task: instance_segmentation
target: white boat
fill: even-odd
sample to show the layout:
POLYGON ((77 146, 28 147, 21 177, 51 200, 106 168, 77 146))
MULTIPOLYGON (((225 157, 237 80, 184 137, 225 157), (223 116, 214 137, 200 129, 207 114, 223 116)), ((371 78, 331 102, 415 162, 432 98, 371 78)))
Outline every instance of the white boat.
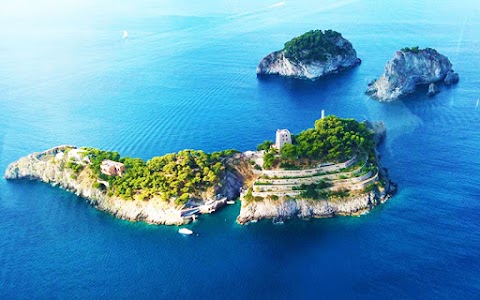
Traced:
POLYGON ((230 205, 235 204, 235 201, 233 200, 228 200, 230 201, 225 202, 230 205))
POLYGON ((125 29, 123 32, 123 38, 126 39, 128 38, 128 33, 125 29))
POLYGON ((185 235, 189 235, 193 234, 193 231, 187 228, 181 228, 177 231, 181 234, 185 235))

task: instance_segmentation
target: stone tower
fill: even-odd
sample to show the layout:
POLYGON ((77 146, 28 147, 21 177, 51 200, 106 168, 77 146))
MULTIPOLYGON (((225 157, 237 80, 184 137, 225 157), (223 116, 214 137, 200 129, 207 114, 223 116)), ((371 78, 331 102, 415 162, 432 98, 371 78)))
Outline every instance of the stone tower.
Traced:
POLYGON ((276 137, 275 146, 277 149, 281 149, 283 146, 284 145, 288 143, 292 143, 291 134, 289 130, 287 129, 278 129, 276 132, 276 137))

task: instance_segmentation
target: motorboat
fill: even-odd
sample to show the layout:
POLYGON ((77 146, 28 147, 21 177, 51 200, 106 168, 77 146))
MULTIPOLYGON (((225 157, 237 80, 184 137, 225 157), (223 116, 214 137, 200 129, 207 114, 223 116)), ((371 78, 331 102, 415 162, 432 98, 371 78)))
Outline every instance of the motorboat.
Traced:
POLYGON ((185 235, 189 235, 193 234, 193 231, 187 228, 181 228, 177 231, 181 234, 185 235))

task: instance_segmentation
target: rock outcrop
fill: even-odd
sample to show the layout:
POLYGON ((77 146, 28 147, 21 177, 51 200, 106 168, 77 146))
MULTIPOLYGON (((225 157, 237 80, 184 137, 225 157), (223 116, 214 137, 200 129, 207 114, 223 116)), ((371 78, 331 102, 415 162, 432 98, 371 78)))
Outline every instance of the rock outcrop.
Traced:
POLYGON ((448 72, 444 80, 445 84, 450 85, 458 82, 459 81, 459 77, 458 73, 457 73, 452 70, 448 72))
MULTIPOLYGON (((361 61, 357 56, 352 44, 338 33, 334 32, 328 36, 327 31, 322 36, 323 42, 322 46, 313 43, 309 48, 295 48, 297 53, 309 53, 313 51, 311 48, 319 47, 325 47, 325 52, 320 55, 321 59, 317 58, 303 59, 301 54, 299 56, 290 54, 286 48, 282 50, 273 52, 262 59, 258 65, 256 71, 258 75, 272 74, 303 79, 309 79, 314 80, 326 75, 339 72, 359 65, 361 61)), ((311 31, 315 33, 320 31, 311 31)))
MULTIPOLYGON (((65 168, 68 159, 62 155, 66 149, 75 149, 75 146, 60 146, 45 151, 28 155, 9 165, 4 175, 5 179, 28 179, 39 180, 53 185, 57 185, 84 198, 91 204, 98 209, 109 213, 119 218, 132 221, 142 221, 154 224, 177 225, 188 223, 191 219, 182 217, 181 208, 173 203, 164 201, 155 197, 147 201, 139 200, 125 200, 121 198, 108 195, 103 189, 94 187, 97 181, 87 167, 75 174, 71 168, 65 168)), ((239 190, 243 184, 243 177, 233 170, 226 172, 222 182, 222 188, 217 192, 225 194, 230 199, 238 198, 239 190)), ((215 195, 204 195, 204 199, 197 200, 194 205, 203 205, 215 195)), ((210 205, 208 211, 212 211, 224 204, 226 201, 219 201, 210 205)))
MULTIPOLYGON (((332 217, 337 215, 344 216, 357 216, 366 213, 375 207, 387 201, 396 191, 396 184, 390 181, 388 177, 388 171, 377 162, 378 172, 378 176, 372 189, 351 191, 347 197, 334 196, 324 199, 314 200, 293 196, 282 196, 275 199, 266 197, 259 201, 254 199, 250 201, 245 201, 245 194, 242 194, 241 210, 237 220, 238 224, 243 224, 254 221, 265 219, 273 219, 274 222, 282 222, 288 219, 297 217, 303 219, 332 217)), ((374 135, 373 140, 377 146, 385 140, 386 136, 386 128, 383 122, 377 122, 363 121, 366 126, 374 135)), ((376 162, 380 161, 379 155, 375 147, 376 162)))
MULTIPOLYGON (((107 187, 109 182, 100 180, 101 176, 95 175, 91 166, 95 165, 90 156, 78 155, 83 151, 73 146, 58 146, 43 152, 33 153, 10 164, 6 170, 4 177, 9 180, 18 179, 27 179, 38 180, 61 187, 85 199, 95 207, 122 219, 133 221, 142 221, 154 224, 177 225, 188 223, 196 213, 211 213, 227 203, 226 199, 237 199, 241 191, 252 190, 263 171, 253 168, 252 153, 235 153, 221 158, 225 168, 219 183, 208 190, 199 189, 185 206, 180 207, 171 199, 169 201, 162 199, 160 194, 155 193, 146 200, 141 200, 139 195, 144 191, 138 189, 129 201, 116 196, 107 187), (218 197, 219 193, 227 197, 218 197), (77 166, 73 169, 72 162, 77 166)), ((346 194, 339 190, 334 190, 341 193, 331 194, 325 199, 316 200, 302 199, 294 190, 295 198, 286 193, 279 197, 260 197, 261 201, 256 196, 250 201, 242 200, 241 209, 237 221, 241 224, 266 218, 282 221, 292 217, 307 218, 328 217, 338 215, 359 215, 386 201, 395 190, 395 185, 389 181, 386 170, 378 164, 360 174, 367 161, 366 155, 363 165, 346 165, 342 162, 338 168, 329 164, 322 167, 331 170, 325 174, 313 173, 309 176, 319 182, 317 176, 323 176, 341 181, 337 187, 349 190, 346 194), (332 172, 336 170, 351 177, 337 178, 332 172), (347 170, 351 166, 358 169, 347 170), (354 176, 358 171, 360 175, 354 176)), ((374 142, 378 144, 387 136, 383 122, 364 122, 368 129, 375 133, 374 142)), ((273 180, 286 179, 285 176, 271 179, 273 180)))
POLYGON ((360 215, 369 211, 374 207, 388 200, 391 195, 387 193, 377 194, 374 191, 363 194, 346 198, 341 198, 330 200, 281 199, 277 200, 266 200, 258 202, 252 202, 250 203, 242 202, 240 214, 237 218, 237 222, 241 224, 262 219, 272 219, 277 222, 285 221, 285 220, 296 217, 304 219, 330 217, 337 215, 346 216, 360 215))
POLYGON ((408 94, 414 93, 418 85, 427 85, 443 81, 447 84, 458 82, 458 74, 453 71, 452 65, 447 57, 430 48, 420 50, 416 48, 405 48, 396 52, 394 57, 386 64, 384 73, 380 78, 370 83, 366 93, 376 100, 387 102, 393 101, 408 94))
POLYGON ((440 92, 438 88, 435 83, 430 83, 429 88, 428 86, 427 96, 432 97, 438 93, 440 92))

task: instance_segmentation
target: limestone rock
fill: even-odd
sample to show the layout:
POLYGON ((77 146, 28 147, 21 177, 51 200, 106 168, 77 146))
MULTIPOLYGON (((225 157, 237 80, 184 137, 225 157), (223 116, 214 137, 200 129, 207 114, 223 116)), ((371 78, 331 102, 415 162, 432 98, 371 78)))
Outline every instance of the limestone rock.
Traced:
POLYGON ((450 85, 458 82, 459 81, 459 77, 458 73, 457 73, 452 70, 448 72, 444 80, 444 82, 445 84, 450 85))
POLYGON ((431 83, 428 88, 427 96, 430 96, 431 97, 435 95, 440 92, 438 88, 435 83, 431 83))
POLYGON ((414 92, 419 85, 426 85, 440 81, 445 80, 452 83, 458 78, 458 74, 454 73, 452 69, 452 65, 447 57, 430 48, 421 50, 403 49, 396 52, 394 57, 386 64, 384 74, 376 80, 370 83, 366 92, 371 97, 380 101, 389 102, 414 92))
MULTIPOLYGON (((64 167, 68 160, 67 155, 61 155, 67 148, 72 149, 77 148, 73 146, 59 146, 42 152, 34 153, 21 158, 17 161, 10 164, 5 171, 4 177, 9 180, 18 179, 36 179, 53 185, 57 185, 84 198, 92 205, 98 209, 109 213, 119 218, 132 221, 142 221, 154 224, 178 225, 190 222, 183 218, 180 213, 179 208, 175 205, 155 197, 147 201, 139 200, 125 200, 119 197, 107 195, 105 191, 99 188, 93 187, 96 181, 88 168, 85 168, 76 175, 70 168, 64 167)), ((229 170, 225 175, 221 188, 216 192, 228 196, 231 200, 238 197, 240 187, 243 185, 243 176, 233 170, 229 170)), ((201 204, 210 200, 206 194, 196 204, 201 204)), ((215 209, 226 203, 224 201, 212 207, 215 209)))
MULTIPOLYGON (((336 49, 336 53, 325 53, 326 60, 300 60, 287 56, 285 49, 283 50, 272 52, 261 60, 256 69, 257 75, 273 74, 282 76, 314 80, 326 75, 339 72, 359 65, 361 61, 357 56, 352 44, 338 33, 337 35, 327 38, 329 44, 332 49, 336 49)), ((310 49, 301 49, 297 51, 310 51, 310 49)))
POLYGON ((264 219, 273 219, 277 221, 282 221, 296 217, 304 219, 331 217, 335 215, 349 216, 354 215, 360 215, 366 213, 374 207, 384 202, 388 199, 389 195, 386 194, 378 195, 373 192, 366 193, 346 198, 330 200, 317 200, 295 199, 265 200, 258 202, 253 201, 248 203, 242 202, 240 213, 237 219, 237 223, 244 224, 253 221, 264 219))

